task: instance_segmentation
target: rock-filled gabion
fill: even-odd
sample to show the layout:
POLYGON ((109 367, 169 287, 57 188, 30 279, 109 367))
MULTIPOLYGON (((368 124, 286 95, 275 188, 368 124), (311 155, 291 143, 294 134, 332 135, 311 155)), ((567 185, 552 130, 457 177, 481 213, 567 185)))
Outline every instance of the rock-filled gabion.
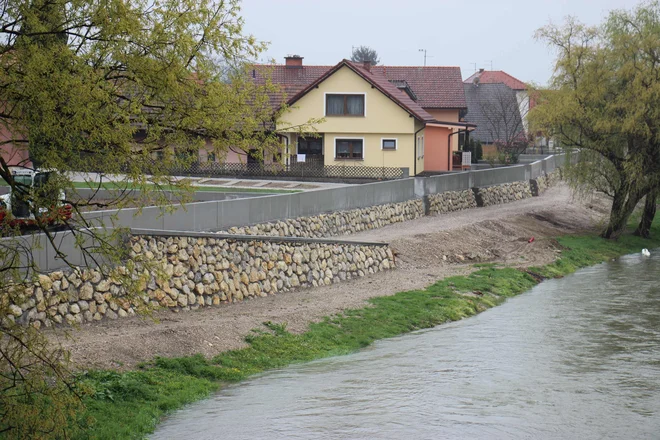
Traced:
POLYGON ((429 196, 429 213, 432 214, 443 213, 456 211, 478 207, 472 190, 464 190, 462 191, 449 191, 429 196))
MULTIPOLYGON (((134 315, 139 308, 148 306, 185 310, 254 298, 291 290, 298 287, 326 285, 394 268, 394 256, 387 246, 373 246, 340 244, 245 241, 205 238, 182 238, 137 236, 130 239, 130 255, 136 266, 132 277, 138 284, 139 295, 127 296, 122 282, 102 275, 98 270, 75 271, 70 273, 58 272, 40 276, 38 282, 26 289, 20 300, 10 306, 11 319, 38 327, 55 323, 79 324, 134 315), (143 263, 149 263, 148 276, 140 280, 139 274, 147 270, 143 263)), ((128 268, 117 268, 118 273, 127 274, 128 268)))
POLYGON ((363 231, 380 228, 392 224, 415 219, 424 216, 424 208, 421 198, 404 202, 380 205, 366 208, 335 212, 313 216, 303 217, 247 226, 230 228, 226 233, 241 235, 260 235, 317 238, 352 234, 363 231))
POLYGON ((478 206, 488 206, 511 202, 532 197, 531 187, 529 181, 525 181, 521 182, 516 182, 491 186, 488 187, 476 188, 474 190, 478 206))
POLYGON ((535 179, 530 180, 530 186, 533 196, 538 196, 544 192, 549 188, 556 185, 561 179, 561 171, 559 168, 548 174, 545 174, 535 179))

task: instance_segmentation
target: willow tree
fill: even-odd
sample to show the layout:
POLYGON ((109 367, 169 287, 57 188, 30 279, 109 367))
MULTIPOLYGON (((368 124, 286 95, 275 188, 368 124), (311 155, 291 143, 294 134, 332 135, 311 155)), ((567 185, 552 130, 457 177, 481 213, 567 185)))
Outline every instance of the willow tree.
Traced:
POLYGON ((536 35, 557 52, 557 60, 549 89, 535 91, 538 105, 530 112, 530 118, 535 127, 554 137, 569 150, 578 148, 580 152, 578 163, 568 168, 568 175, 572 184, 581 189, 602 191, 612 197, 612 206, 608 224, 602 234, 605 238, 616 238, 622 233, 632 212, 643 197, 656 189, 660 181, 660 8, 657 2, 643 4, 632 11, 613 11, 601 26, 593 27, 586 26, 571 18, 562 26, 550 25, 539 30, 536 35))
MULTIPOLYGON (((0 150, 0 178, 37 218, 37 226, 42 232, 42 246, 51 246, 66 263, 69 257, 39 215, 39 206, 51 206, 59 194, 76 194, 73 173, 81 174, 91 186, 104 184, 104 176, 111 175, 118 195, 129 189, 140 190, 141 197, 160 205, 167 199, 158 189, 167 184, 183 189, 189 184, 170 177, 169 170, 192 161, 202 146, 221 157, 229 150, 280 150, 280 141, 271 128, 283 106, 275 113, 268 93, 276 90, 268 81, 254 82, 248 63, 263 51, 264 45, 243 31, 239 0, 0 0, 0 150), (38 191, 16 179, 10 165, 58 170, 58 174, 38 191), (9 161, 11 155, 26 158, 17 164, 9 161)), ((28 310, 15 305, 35 306, 24 297, 25 287, 39 275, 40 269, 30 254, 34 250, 18 236, 22 231, 3 225, 0 253, 0 432, 11 437, 36 438, 67 438, 68 421, 74 416, 77 388, 72 385, 66 366, 66 356, 46 341, 38 330, 17 323, 28 310)), ((102 260, 110 267, 122 259, 122 247, 113 245, 120 237, 120 229, 93 229, 94 224, 79 214, 65 225, 90 265, 102 260)), ((114 201, 66 198, 77 212, 89 205, 111 204, 120 209, 127 199, 119 195, 114 201)))

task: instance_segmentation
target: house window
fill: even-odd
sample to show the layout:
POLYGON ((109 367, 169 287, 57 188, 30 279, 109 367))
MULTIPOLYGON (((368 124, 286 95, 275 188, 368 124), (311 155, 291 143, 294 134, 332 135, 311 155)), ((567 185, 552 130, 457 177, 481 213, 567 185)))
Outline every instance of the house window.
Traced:
POLYGON ((363 151, 364 143, 363 139, 335 139, 335 159, 363 159, 364 157, 363 151))
POLYGON ((424 136, 422 135, 417 137, 417 141, 416 152, 417 159, 420 159, 424 157, 424 136))
POLYGON ((323 155, 323 137, 313 138, 308 138, 300 137, 298 139, 297 154, 316 155, 323 155))
POLYGON ((207 162, 216 162, 216 156, 215 152, 209 152, 207 155, 207 162))
POLYGON ((365 116, 365 94, 359 94, 355 95, 351 94, 326 94, 326 116, 365 116))
POLYGON ((385 150, 396 150, 397 148, 397 139, 382 139, 382 149, 385 150))

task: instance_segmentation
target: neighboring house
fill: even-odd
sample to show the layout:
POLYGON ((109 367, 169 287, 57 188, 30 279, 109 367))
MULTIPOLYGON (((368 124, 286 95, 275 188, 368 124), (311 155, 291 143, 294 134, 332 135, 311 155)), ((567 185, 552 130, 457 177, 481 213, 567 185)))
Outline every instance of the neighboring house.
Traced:
MULTIPOLYGON (((307 159, 315 159, 327 165, 386 167, 407 167, 411 176, 427 171, 450 171, 451 158, 450 135, 473 128, 471 124, 459 121, 460 112, 466 108, 459 68, 429 67, 402 67, 376 66, 344 60, 334 66, 304 66, 300 56, 286 57, 286 65, 260 66, 264 71, 268 71, 272 81, 281 85, 290 109, 277 124, 278 129, 285 138, 288 150, 284 156, 305 154, 307 159), (325 122, 317 126, 318 137, 301 137, 285 128, 287 124, 302 125, 311 118, 325 118, 325 122)), ((283 101, 284 95, 272 96, 274 102, 283 101)))
POLYGON ((496 153, 495 141, 508 141, 525 132, 523 120, 521 117, 516 92, 503 83, 489 83, 483 84, 477 81, 473 83, 464 83, 464 90, 468 108, 465 120, 476 125, 476 129, 470 134, 471 138, 481 141, 484 156, 496 153))
POLYGON ((503 71, 487 71, 484 69, 480 69, 464 81, 464 84, 472 84, 476 83, 481 84, 504 84, 514 91, 518 103, 520 115, 521 115, 525 132, 529 131, 528 130, 527 115, 530 109, 530 101, 527 89, 528 89, 527 85, 523 82, 503 71))
POLYGON ((12 132, 10 128, 0 124, 0 153, 4 162, 8 166, 18 166, 31 167, 32 165, 29 158, 29 154, 26 142, 21 142, 23 137, 12 132))

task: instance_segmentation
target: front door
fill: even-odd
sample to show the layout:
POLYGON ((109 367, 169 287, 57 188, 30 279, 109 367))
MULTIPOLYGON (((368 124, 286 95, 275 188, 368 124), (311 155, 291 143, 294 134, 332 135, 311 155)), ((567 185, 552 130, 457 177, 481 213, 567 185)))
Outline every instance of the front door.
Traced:
POLYGON ((297 147, 297 154, 305 154, 305 162, 318 163, 323 164, 323 139, 322 135, 318 137, 299 137, 297 147))

